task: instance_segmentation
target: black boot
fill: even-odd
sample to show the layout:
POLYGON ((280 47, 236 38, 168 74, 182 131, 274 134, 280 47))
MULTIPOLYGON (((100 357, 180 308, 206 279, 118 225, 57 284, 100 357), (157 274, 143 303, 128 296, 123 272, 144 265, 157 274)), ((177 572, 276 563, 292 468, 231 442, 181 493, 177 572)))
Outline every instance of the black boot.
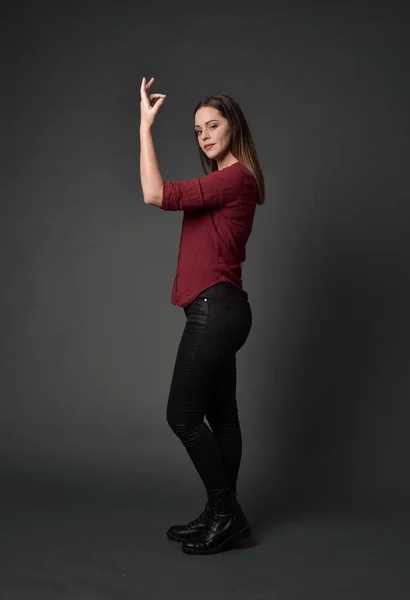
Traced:
POLYGON ((207 519, 208 519, 211 513, 211 504, 209 500, 208 501, 205 508, 201 514, 195 519, 186 525, 175 525, 170 527, 167 532, 167 535, 170 540, 182 542, 188 540, 197 535, 205 528, 207 519))
POLYGON ((250 526, 234 494, 231 493, 218 496, 210 501, 210 514, 206 521, 205 526, 200 533, 184 542, 181 548, 183 552, 190 554, 214 554, 230 548, 247 546, 253 542, 250 526))

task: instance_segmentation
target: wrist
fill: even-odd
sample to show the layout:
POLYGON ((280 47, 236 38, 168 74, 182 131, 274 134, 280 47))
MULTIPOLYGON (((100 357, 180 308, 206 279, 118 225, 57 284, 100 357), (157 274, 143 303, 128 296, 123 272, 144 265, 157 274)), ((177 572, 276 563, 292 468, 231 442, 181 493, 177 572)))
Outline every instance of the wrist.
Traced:
POLYGON ((152 124, 146 123, 140 123, 140 132, 144 133, 147 132, 151 132, 152 126, 152 124))

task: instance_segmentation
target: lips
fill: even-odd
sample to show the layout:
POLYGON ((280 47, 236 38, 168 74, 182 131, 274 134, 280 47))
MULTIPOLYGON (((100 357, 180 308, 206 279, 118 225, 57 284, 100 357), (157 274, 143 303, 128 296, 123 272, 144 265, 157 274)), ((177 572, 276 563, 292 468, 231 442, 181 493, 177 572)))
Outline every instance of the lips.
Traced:
POLYGON ((212 147, 213 147, 214 144, 210 144, 205 146, 204 147, 205 151, 206 150, 212 147))

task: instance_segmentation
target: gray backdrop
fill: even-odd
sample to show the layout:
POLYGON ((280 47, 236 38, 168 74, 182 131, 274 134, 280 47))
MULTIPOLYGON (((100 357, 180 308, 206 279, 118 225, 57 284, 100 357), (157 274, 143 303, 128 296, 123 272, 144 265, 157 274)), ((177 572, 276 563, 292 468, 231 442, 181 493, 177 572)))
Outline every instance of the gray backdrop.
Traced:
POLYGON ((375 6, 357 3, 286 2, 160 3, 29 2, 9 0, 3 26, 1 245, 1 471, 4 499, 99 496, 133 501, 142 495, 203 493, 202 484, 185 451, 166 423, 165 409, 176 351, 185 321, 183 310, 170 304, 183 213, 168 213, 143 204, 139 175, 139 88, 142 76, 157 78, 152 90, 168 94, 152 131, 163 179, 182 180, 202 175, 193 134, 193 108, 202 97, 221 91, 237 98, 249 122, 266 180, 266 205, 258 207, 244 267, 244 281, 253 311, 253 327, 247 343, 238 354, 238 399, 245 446, 238 488, 260 508, 282 500, 287 504, 406 502, 410 492, 409 379, 409 144, 408 9, 402 1, 375 6))

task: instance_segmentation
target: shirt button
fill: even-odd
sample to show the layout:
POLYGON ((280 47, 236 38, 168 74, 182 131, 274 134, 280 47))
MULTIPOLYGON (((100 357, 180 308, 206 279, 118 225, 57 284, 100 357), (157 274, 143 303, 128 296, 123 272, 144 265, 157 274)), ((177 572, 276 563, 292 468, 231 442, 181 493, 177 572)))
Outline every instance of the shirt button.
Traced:
POLYGON ((205 303, 207 300, 207 298, 204 298, 205 303))

